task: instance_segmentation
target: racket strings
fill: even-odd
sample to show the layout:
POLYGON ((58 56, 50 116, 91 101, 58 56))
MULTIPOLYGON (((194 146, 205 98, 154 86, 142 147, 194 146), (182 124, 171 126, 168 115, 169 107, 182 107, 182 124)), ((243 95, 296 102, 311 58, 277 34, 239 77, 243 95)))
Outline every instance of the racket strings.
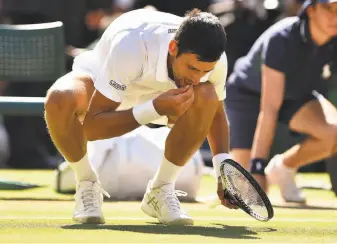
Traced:
POLYGON ((238 199, 241 199, 240 203, 249 207, 255 215, 259 218, 264 218, 268 217, 268 212, 264 202, 260 195, 245 176, 236 168, 228 164, 226 164, 224 168, 225 174, 227 176, 225 180, 229 180, 229 184, 226 184, 227 190, 233 195, 238 197, 238 199))

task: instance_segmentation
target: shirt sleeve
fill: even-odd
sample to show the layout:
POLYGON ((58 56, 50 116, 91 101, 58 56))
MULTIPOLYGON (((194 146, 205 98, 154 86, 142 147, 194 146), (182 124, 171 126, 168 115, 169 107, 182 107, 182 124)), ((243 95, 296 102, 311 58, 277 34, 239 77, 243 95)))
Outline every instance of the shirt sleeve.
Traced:
POLYGON ((220 101, 224 100, 226 96, 226 91, 225 87, 227 76, 228 69, 227 58, 226 53, 224 52, 219 60, 216 65, 214 69, 210 74, 209 81, 214 84, 215 89, 218 96, 219 100, 220 101))
POLYGON ((281 33, 277 33, 268 38, 265 39, 262 45, 262 54, 261 52, 262 63, 271 68, 279 71, 284 73, 286 70, 286 66, 287 62, 286 55, 285 38, 283 37, 281 33))
POLYGON ((104 34, 93 50, 80 55, 74 59, 73 71, 88 75, 93 79, 95 88, 106 97, 116 102, 122 102, 129 85, 134 80, 141 75, 145 56, 143 43, 139 36, 127 31, 126 31, 115 34, 112 38, 104 34))

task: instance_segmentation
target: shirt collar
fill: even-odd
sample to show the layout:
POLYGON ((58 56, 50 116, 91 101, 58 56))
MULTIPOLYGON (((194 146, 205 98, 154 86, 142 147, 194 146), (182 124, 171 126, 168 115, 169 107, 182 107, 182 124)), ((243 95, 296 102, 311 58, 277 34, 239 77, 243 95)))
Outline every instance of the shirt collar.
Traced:
MULTIPOLYGON (((317 47, 317 46, 313 40, 311 36, 311 34, 309 28, 309 22, 306 20, 302 20, 300 23, 300 32, 301 38, 303 43, 312 45, 317 47)), ((337 46, 336 44, 337 42, 337 37, 336 37, 332 39, 327 43, 325 44, 321 47, 330 46, 332 45, 337 46)))
POLYGON ((308 44, 310 44, 315 45, 311 37, 310 31, 309 28, 309 22, 306 20, 302 20, 300 23, 300 32, 301 38, 303 43, 308 44))
POLYGON ((167 34, 163 37, 161 42, 160 47, 157 64, 156 73, 156 77, 157 81, 162 82, 174 82, 169 78, 168 73, 167 61, 168 53, 168 49, 170 41, 173 39, 174 35, 174 33, 172 34, 167 34))

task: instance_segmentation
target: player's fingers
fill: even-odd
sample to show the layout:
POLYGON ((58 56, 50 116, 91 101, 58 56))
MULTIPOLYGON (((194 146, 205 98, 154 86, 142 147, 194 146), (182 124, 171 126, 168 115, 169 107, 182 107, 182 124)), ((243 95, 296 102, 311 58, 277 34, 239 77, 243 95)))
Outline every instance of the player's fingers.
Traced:
POLYGON ((230 202, 230 200, 224 198, 224 195, 223 190, 219 190, 221 191, 218 191, 218 196, 222 205, 226 207, 231 209, 235 208, 235 205, 230 202))
POLYGON ((228 208, 233 209, 238 209, 238 207, 234 204, 230 202, 230 201, 226 199, 222 199, 221 201, 222 205, 223 205, 228 208))
POLYGON ((192 103, 194 100, 194 92, 192 87, 191 91, 185 92, 187 93, 182 94, 183 100, 182 102, 188 102, 192 103))
POLYGON ((219 198, 219 199, 221 202, 221 204, 228 208, 233 209, 238 209, 238 205, 237 207, 236 204, 230 199, 226 198, 225 193, 222 187, 222 184, 219 180, 218 185, 217 193, 219 198))
POLYGON ((186 92, 179 94, 176 95, 176 98, 179 103, 181 103, 185 101, 190 99, 192 96, 194 100, 194 91, 192 85, 186 92))
POLYGON ((184 86, 186 87, 182 87, 175 89, 170 90, 169 93, 171 93, 173 95, 177 95, 182 94, 188 91, 190 86, 184 86))

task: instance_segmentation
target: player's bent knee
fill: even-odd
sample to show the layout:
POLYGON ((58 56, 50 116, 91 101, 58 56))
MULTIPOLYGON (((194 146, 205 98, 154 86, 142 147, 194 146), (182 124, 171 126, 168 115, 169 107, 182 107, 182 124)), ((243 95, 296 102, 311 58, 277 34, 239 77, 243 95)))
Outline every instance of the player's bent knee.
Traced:
POLYGON ((53 89, 52 87, 47 93, 45 104, 45 110, 46 116, 51 117, 55 117, 59 118, 62 116, 66 116, 67 114, 74 113, 76 106, 76 100, 73 91, 69 89, 65 90, 53 89))
POLYGON ((316 139, 319 139, 324 145, 324 147, 326 151, 326 155, 329 156, 330 156, 334 155, 337 151, 337 125, 328 124, 325 129, 320 132, 322 133, 319 133, 319 138, 316 139))
POLYGON ((214 104, 214 105, 218 104, 218 97, 217 95, 213 84, 206 82, 208 83, 204 83, 200 84, 194 88, 194 100, 195 104, 199 107, 208 107, 208 108, 214 104))
POLYGON ((330 128, 330 132, 328 136, 327 134, 326 140, 325 140, 328 145, 328 147, 330 150, 330 156, 332 156, 336 154, 337 152, 337 125, 331 125, 330 128))

